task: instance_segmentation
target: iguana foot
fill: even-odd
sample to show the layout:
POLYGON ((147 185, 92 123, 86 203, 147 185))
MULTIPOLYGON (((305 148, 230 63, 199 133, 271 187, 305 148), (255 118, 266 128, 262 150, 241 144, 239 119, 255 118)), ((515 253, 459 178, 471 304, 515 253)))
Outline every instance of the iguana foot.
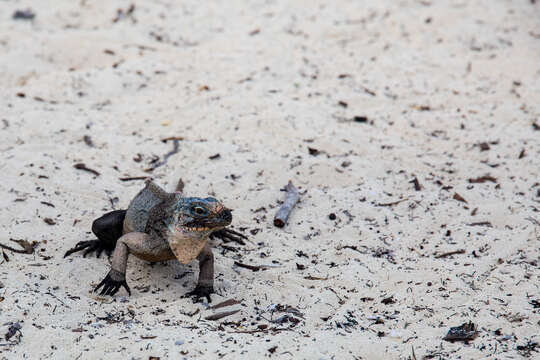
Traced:
POLYGON ((83 253, 83 257, 85 257, 92 252, 96 251, 96 256, 98 259, 104 250, 110 257, 110 250, 104 247, 102 242, 99 240, 91 240, 87 241, 82 241, 76 244, 75 247, 69 250, 65 253, 64 258, 78 251, 87 250, 83 253))
POLYGON ((128 286, 125 278, 125 274, 119 272, 113 269, 112 268, 104 279, 94 290, 96 293, 103 285, 103 288, 99 295, 108 295, 112 296, 117 293, 120 288, 123 287, 125 288, 129 295, 132 295, 129 286, 128 286))
POLYGON ((245 245, 245 243, 242 239, 248 240, 246 236, 236 231, 232 230, 228 228, 225 228, 211 233, 209 236, 211 239, 218 238, 222 240, 222 241, 226 243, 232 241, 242 245, 245 245))
POLYGON ((205 286, 197 285, 195 289, 192 291, 184 295, 183 297, 193 297, 193 302, 200 302, 200 298, 204 297, 207 299, 208 303, 211 303, 211 299, 210 294, 214 293, 214 291, 213 286, 205 286))

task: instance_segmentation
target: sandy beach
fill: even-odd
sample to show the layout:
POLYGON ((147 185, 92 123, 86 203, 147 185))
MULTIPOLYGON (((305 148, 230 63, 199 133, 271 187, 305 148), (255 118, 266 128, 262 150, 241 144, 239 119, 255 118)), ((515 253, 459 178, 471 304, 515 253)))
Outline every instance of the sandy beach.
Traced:
POLYGON ((1 154, 0 244, 21 248, 13 239, 36 243, 32 255, 0 249, 0 359, 503 359, 540 358, 540 2, 528 0, 279 1, 7 1, 0 2, 0 146, 1 154), (249 237, 245 245, 214 240, 215 290, 210 304, 182 297, 197 285, 198 262, 186 265, 173 261, 151 264, 130 256, 126 276, 133 295, 121 290, 112 298, 91 292, 110 268, 107 256, 62 256, 79 241, 94 239, 91 222, 108 211, 125 208, 145 183, 129 177, 151 177, 170 192, 181 177, 187 196, 214 196, 234 210, 232 228, 249 237), (290 179, 302 194, 284 229, 273 226, 273 218, 285 196, 282 190, 290 179), (451 342, 443 340, 449 329, 471 321, 477 329, 473 340, 451 342), (213 313, 240 310, 216 321, 213 313), (216 309, 209 307, 231 299, 235 304, 216 309), (237 266, 235 262, 254 266, 254 270, 237 266))

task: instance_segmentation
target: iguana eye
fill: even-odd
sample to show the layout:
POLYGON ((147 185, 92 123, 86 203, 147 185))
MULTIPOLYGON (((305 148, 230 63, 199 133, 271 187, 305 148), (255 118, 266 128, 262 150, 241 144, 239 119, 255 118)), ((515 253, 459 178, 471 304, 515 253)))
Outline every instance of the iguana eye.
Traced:
POLYGON ((206 209, 202 208, 204 207, 197 206, 193 208, 193 211, 198 215, 202 215, 206 213, 206 209))

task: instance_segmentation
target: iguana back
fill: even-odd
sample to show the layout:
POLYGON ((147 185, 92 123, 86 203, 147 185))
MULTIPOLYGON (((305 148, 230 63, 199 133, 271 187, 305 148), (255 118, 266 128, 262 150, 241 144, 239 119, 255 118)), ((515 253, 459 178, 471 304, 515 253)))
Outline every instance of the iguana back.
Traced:
POLYGON ((148 221, 150 210, 165 199, 169 194, 154 183, 148 182, 144 188, 132 199, 127 210, 123 226, 123 233, 134 232, 144 232, 148 221))

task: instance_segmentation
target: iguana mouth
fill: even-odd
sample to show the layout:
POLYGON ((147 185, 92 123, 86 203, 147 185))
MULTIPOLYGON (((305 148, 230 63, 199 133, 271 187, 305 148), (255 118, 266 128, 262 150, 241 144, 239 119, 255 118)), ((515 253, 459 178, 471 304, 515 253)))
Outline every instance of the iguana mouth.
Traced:
POLYGON ((182 229, 185 231, 194 232, 201 232, 218 230, 227 226, 231 223, 232 219, 232 215, 230 210, 226 208, 222 208, 219 212, 209 217, 200 219, 196 219, 182 225, 182 229))
POLYGON ((225 227, 231 223, 229 222, 230 223, 212 224, 212 226, 204 226, 201 224, 197 224, 191 223, 180 226, 179 227, 181 230, 191 232, 200 232, 213 231, 218 230, 225 227))
POLYGON ((184 226, 183 228, 191 232, 200 232, 212 230, 208 227, 192 227, 184 226))

